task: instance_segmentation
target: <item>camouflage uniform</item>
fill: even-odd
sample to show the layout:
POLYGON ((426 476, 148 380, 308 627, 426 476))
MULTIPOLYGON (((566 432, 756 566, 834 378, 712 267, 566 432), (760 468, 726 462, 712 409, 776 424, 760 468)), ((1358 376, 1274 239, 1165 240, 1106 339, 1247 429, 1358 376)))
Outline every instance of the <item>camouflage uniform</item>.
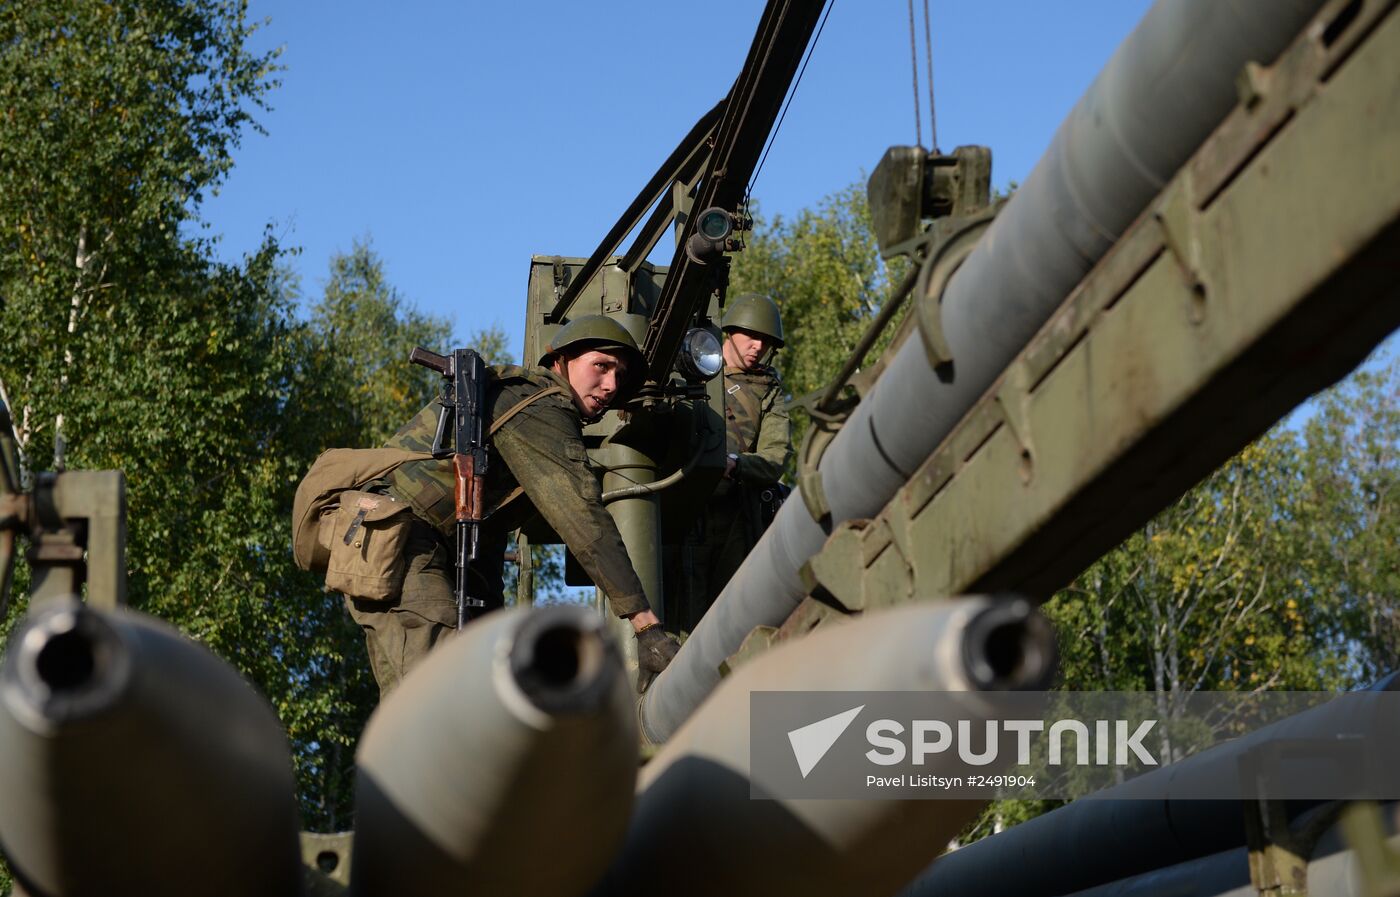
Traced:
POLYGON ((677 608, 668 614, 668 624, 674 621, 673 628, 690 631, 739 567, 759 537, 757 497, 761 488, 778 482, 792 453, 789 417, 785 407, 786 396, 781 378, 774 368, 760 364, 750 371, 728 366, 724 370, 724 413, 727 431, 726 454, 738 455, 732 477, 721 480, 699 525, 703 530, 690 539, 683 552, 681 581, 677 585, 677 608))
MULTIPOLYGON (((495 367, 486 405, 492 421, 526 398, 550 387, 562 387, 562 393, 539 399, 514 415, 491 438, 491 453, 483 499, 489 515, 480 528, 478 559, 471 567, 467 590, 490 610, 503 606, 503 558, 509 534, 540 512, 607 595, 619 617, 648 609, 646 597, 614 522, 601 503, 599 482, 588 463, 582 439, 581 420, 565 379, 547 368, 495 367)), ((407 570, 402 595, 396 603, 347 600, 353 619, 364 629, 374 672, 384 695, 456 625, 454 549, 456 538, 451 460, 406 462, 379 484, 379 488, 409 503, 416 513, 406 550, 407 570)), ((387 443, 387 447, 430 450, 440 408, 436 401, 423 409, 387 443)))

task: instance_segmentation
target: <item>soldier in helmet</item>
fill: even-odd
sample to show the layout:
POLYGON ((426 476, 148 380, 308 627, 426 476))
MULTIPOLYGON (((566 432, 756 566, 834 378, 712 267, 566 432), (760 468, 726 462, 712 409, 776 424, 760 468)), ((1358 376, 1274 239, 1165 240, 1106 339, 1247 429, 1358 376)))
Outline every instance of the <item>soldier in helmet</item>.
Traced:
MULTIPOLYGON (((587 460, 580 428, 635 391, 644 374, 643 358, 629 332, 614 319, 596 315, 579 318, 560 328, 535 367, 494 366, 487 399, 488 423, 494 427, 485 493, 486 518, 480 530, 478 559, 470 569, 469 593, 493 609, 503 606, 503 557, 509 535, 535 514, 542 514, 610 599, 614 612, 630 621, 637 640, 642 670, 659 673, 675 654, 676 645, 657 623, 614 522, 601 503, 599 483, 587 460)), ((405 462, 376 484, 376 489, 408 503, 414 511, 405 548, 407 570, 401 596, 394 602, 348 600, 352 616, 365 632, 373 670, 384 695, 456 624, 453 477, 450 459, 405 462)), ((413 418, 386 445, 420 452, 430 449, 440 410, 435 401, 413 418)))
POLYGON ((779 481, 793 451, 785 392, 779 373, 766 362, 772 351, 785 345, 780 312, 772 298, 753 293, 741 295, 731 301, 722 318, 724 416, 727 430, 725 471, 700 525, 704 531, 691 541, 680 590, 676 629, 691 630, 725 585, 761 535, 783 494, 779 481))

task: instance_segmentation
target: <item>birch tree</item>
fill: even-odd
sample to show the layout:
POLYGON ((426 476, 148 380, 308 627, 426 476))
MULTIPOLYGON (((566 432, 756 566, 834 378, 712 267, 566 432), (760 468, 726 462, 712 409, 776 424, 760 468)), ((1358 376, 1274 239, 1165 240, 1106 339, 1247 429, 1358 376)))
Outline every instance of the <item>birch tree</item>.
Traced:
POLYGON ((0 333, 8 352, 0 362, 0 380, 15 406, 17 434, 28 456, 52 454, 58 424, 76 414, 93 334, 112 327, 117 308, 140 301, 185 266, 188 240, 175 239, 231 166, 231 154, 273 85, 274 55, 249 52, 243 4, 229 0, 90 3, 83 0, 36 0, 0 8, 0 297, 4 303, 0 333))

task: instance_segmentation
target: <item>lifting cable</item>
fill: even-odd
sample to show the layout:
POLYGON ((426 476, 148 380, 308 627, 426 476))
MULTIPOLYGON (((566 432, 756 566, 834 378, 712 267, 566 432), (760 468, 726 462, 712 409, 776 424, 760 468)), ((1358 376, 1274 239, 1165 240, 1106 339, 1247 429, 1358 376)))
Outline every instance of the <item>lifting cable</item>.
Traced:
MULTIPOLYGON (((917 56, 917 37, 915 11, 913 0, 908 0, 908 9, 914 113, 914 121, 916 133, 916 145, 922 145, 922 133, 917 56)), ((923 0, 924 32, 926 48, 926 60, 931 138, 930 146, 933 152, 938 152, 938 143, 936 133, 936 119, 934 101, 931 30, 929 10, 929 0, 923 0)))
POLYGON ((912 75, 914 120, 916 135, 915 145, 922 145, 922 131, 920 115, 920 108, 917 57, 914 0, 908 0, 908 9, 912 75))
POLYGON ((939 152, 936 131, 936 119, 934 101, 933 70, 932 57, 931 28, 929 14, 929 0, 923 0, 923 5, 927 64, 926 66, 929 96, 929 105, 931 149, 935 154, 939 152))
POLYGON ((744 207, 748 209, 754 187, 768 155, 782 126, 786 114, 798 89, 804 73, 818 43, 827 20, 836 0, 827 0, 827 5, 817 29, 810 43, 795 80, 786 97, 775 126, 770 134, 757 166, 745 192, 744 199, 744 207))

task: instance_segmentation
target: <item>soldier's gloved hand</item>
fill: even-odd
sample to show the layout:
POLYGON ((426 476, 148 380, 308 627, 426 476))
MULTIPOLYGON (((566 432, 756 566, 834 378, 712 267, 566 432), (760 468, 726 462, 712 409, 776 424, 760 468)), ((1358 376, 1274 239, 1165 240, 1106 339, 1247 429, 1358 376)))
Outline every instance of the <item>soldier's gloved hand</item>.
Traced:
POLYGON ((636 633, 639 666, 642 672, 658 674, 666 668, 679 651, 679 644, 675 637, 668 633, 658 624, 653 624, 636 633))

